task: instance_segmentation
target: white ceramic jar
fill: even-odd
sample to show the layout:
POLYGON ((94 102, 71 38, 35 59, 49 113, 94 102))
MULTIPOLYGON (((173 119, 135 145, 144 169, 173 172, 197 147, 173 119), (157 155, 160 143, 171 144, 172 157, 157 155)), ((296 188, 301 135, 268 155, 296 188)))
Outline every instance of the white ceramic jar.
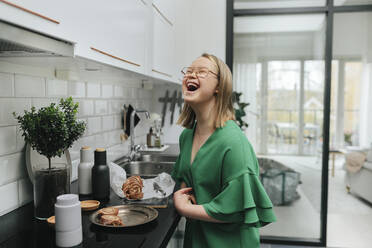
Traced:
POLYGON ((69 247, 79 245, 82 241, 82 226, 81 205, 77 194, 65 194, 57 197, 57 200, 55 204, 55 220, 56 242, 57 247, 69 247))

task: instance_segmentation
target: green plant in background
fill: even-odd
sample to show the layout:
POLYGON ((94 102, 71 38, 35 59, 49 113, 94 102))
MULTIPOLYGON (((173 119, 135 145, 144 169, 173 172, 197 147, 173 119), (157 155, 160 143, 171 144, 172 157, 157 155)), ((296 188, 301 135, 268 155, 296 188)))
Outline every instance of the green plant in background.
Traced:
POLYGON ((36 111, 35 107, 32 107, 30 111, 25 110, 23 116, 17 114, 13 112, 14 117, 18 120, 22 134, 26 142, 29 143, 32 148, 42 155, 47 157, 50 171, 51 167, 51 158, 57 156, 61 157, 64 151, 72 146, 73 143, 83 135, 86 127, 86 123, 82 121, 77 121, 76 116, 78 107, 78 103, 74 103, 70 96, 68 99, 60 99, 59 104, 51 103, 50 106, 44 107, 36 111))
POLYGON ((235 113, 236 121, 239 126, 242 130, 244 130, 248 127, 248 123, 247 123, 242 119, 246 114, 244 110, 244 108, 250 105, 249 103, 241 102, 240 101, 240 96, 243 94, 234 91, 233 94, 233 101, 235 113))
POLYGON ((348 145, 352 145, 352 139, 351 141, 352 137, 352 132, 348 130, 344 132, 344 140, 347 144, 348 145))

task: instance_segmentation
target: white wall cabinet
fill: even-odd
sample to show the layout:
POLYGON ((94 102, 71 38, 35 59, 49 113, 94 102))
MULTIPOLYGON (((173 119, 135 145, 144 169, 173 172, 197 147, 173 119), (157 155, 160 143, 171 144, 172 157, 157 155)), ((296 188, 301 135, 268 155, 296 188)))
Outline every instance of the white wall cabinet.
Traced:
MULTIPOLYGON (((193 10, 192 5, 197 1, 187 0, 113 0, 105 3, 99 0, 84 1, 75 1, 71 0, 59 1, 29 0, 6 0, 7 4, 0 0, 0 19, 55 37, 75 43, 75 55, 81 57, 167 81, 180 83, 181 76, 180 71, 183 66, 187 66, 202 52, 210 50, 218 55, 214 47, 218 43, 218 48, 223 47, 224 52, 224 37, 219 36, 225 32, 221 25, 215 25, 217 19, 224 19, 218 22, 222 24, 225 20, 222 11, 225 4, 220 4, 219 13, 213 14, 211 20, 207 19, 202 9, 193 10), (7 3, 11 3, 18 6, 13 6, 7 3)), ((209 0, 206 8, 213 2, 209 0)))
POLYGON ((174 59, 175 61, 175 50, 174 27, 173 23, 169 22, 162 12, 161 13, 157 7, 153 5, 153 35, 152 64, 152 76, 165 80, 172 81, 176 82, 176 78, 174 66, 175 66, 174 59))
POLYGON ((61 13, 66 9, 60 8, 56 6, 57 2, 52 1, 34 0, 7 0, 5 1, 0 1, 0 19, 29 29, 41 33, 54 37, 61 39, 69 40, 69 38, 64 31, 63 26, 63 21, 61 13))
POLYGON ((145 72, 144 68, 145 62, 145 27, 146 5, 140 0, 113 0, 109 2, 103 2, 99 0, 94 0, 90 1, 73 1, 74 10, 69 13, 70 17, 68 22, 69 30, 66 30, 70 35, 77 42, 75 52, 77 56, 83 57, 121 68, 141 73, 145 72))
MULTIPOLYGON (((154 7, 158 9, 161 14, 162 12, 163 17, 167 19, 170 22, 174 24, 175 20, 175 9, 176 5, 175 0, 153 0, 152 4, 153 4, 154 7)), ((187 1, 189 0, 185 0, 187 1)))

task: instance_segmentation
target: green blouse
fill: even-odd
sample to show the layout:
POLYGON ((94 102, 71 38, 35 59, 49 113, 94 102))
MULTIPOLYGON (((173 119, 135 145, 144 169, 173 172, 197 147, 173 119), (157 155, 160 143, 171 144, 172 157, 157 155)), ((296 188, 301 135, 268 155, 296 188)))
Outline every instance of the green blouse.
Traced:
POLYGON ((229 223, 216 223, 187 219, 185 233, 184 247, 205 248, 234 247, 255 248, 260 246, 260 240, 258 228, 277 220, 272 209, 272 204, 259 179, 259 166, 253 148, 243 133, 233 120, 226 122, 224 127, 217 128, 214 132, 202 146, 197 153, 192 164, 190 164, 195 124, 193 129, 185 129, 180 136, 179 141, 181 151, 173 170, 172 176, 177 183, 184 181, 188 187, 192 187, 197 203, 203 206, 208 215, 214 218, 229 223))

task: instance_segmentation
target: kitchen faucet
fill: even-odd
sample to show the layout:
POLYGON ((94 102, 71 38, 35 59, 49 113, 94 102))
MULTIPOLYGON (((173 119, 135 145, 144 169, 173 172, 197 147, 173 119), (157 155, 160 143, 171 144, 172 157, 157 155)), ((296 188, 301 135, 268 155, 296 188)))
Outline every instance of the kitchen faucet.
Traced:
POLYGON ((134 121, 136 113, 145 113, 147 119, 150 119, 150 115, 148 111, 146 110, 133 109, 130 116, 130 141, 129 154, 129 158, 132 162, 138 155, 138 151, 140 147, 138 144, 136 147, 135 143, 134 136, 134 121))

